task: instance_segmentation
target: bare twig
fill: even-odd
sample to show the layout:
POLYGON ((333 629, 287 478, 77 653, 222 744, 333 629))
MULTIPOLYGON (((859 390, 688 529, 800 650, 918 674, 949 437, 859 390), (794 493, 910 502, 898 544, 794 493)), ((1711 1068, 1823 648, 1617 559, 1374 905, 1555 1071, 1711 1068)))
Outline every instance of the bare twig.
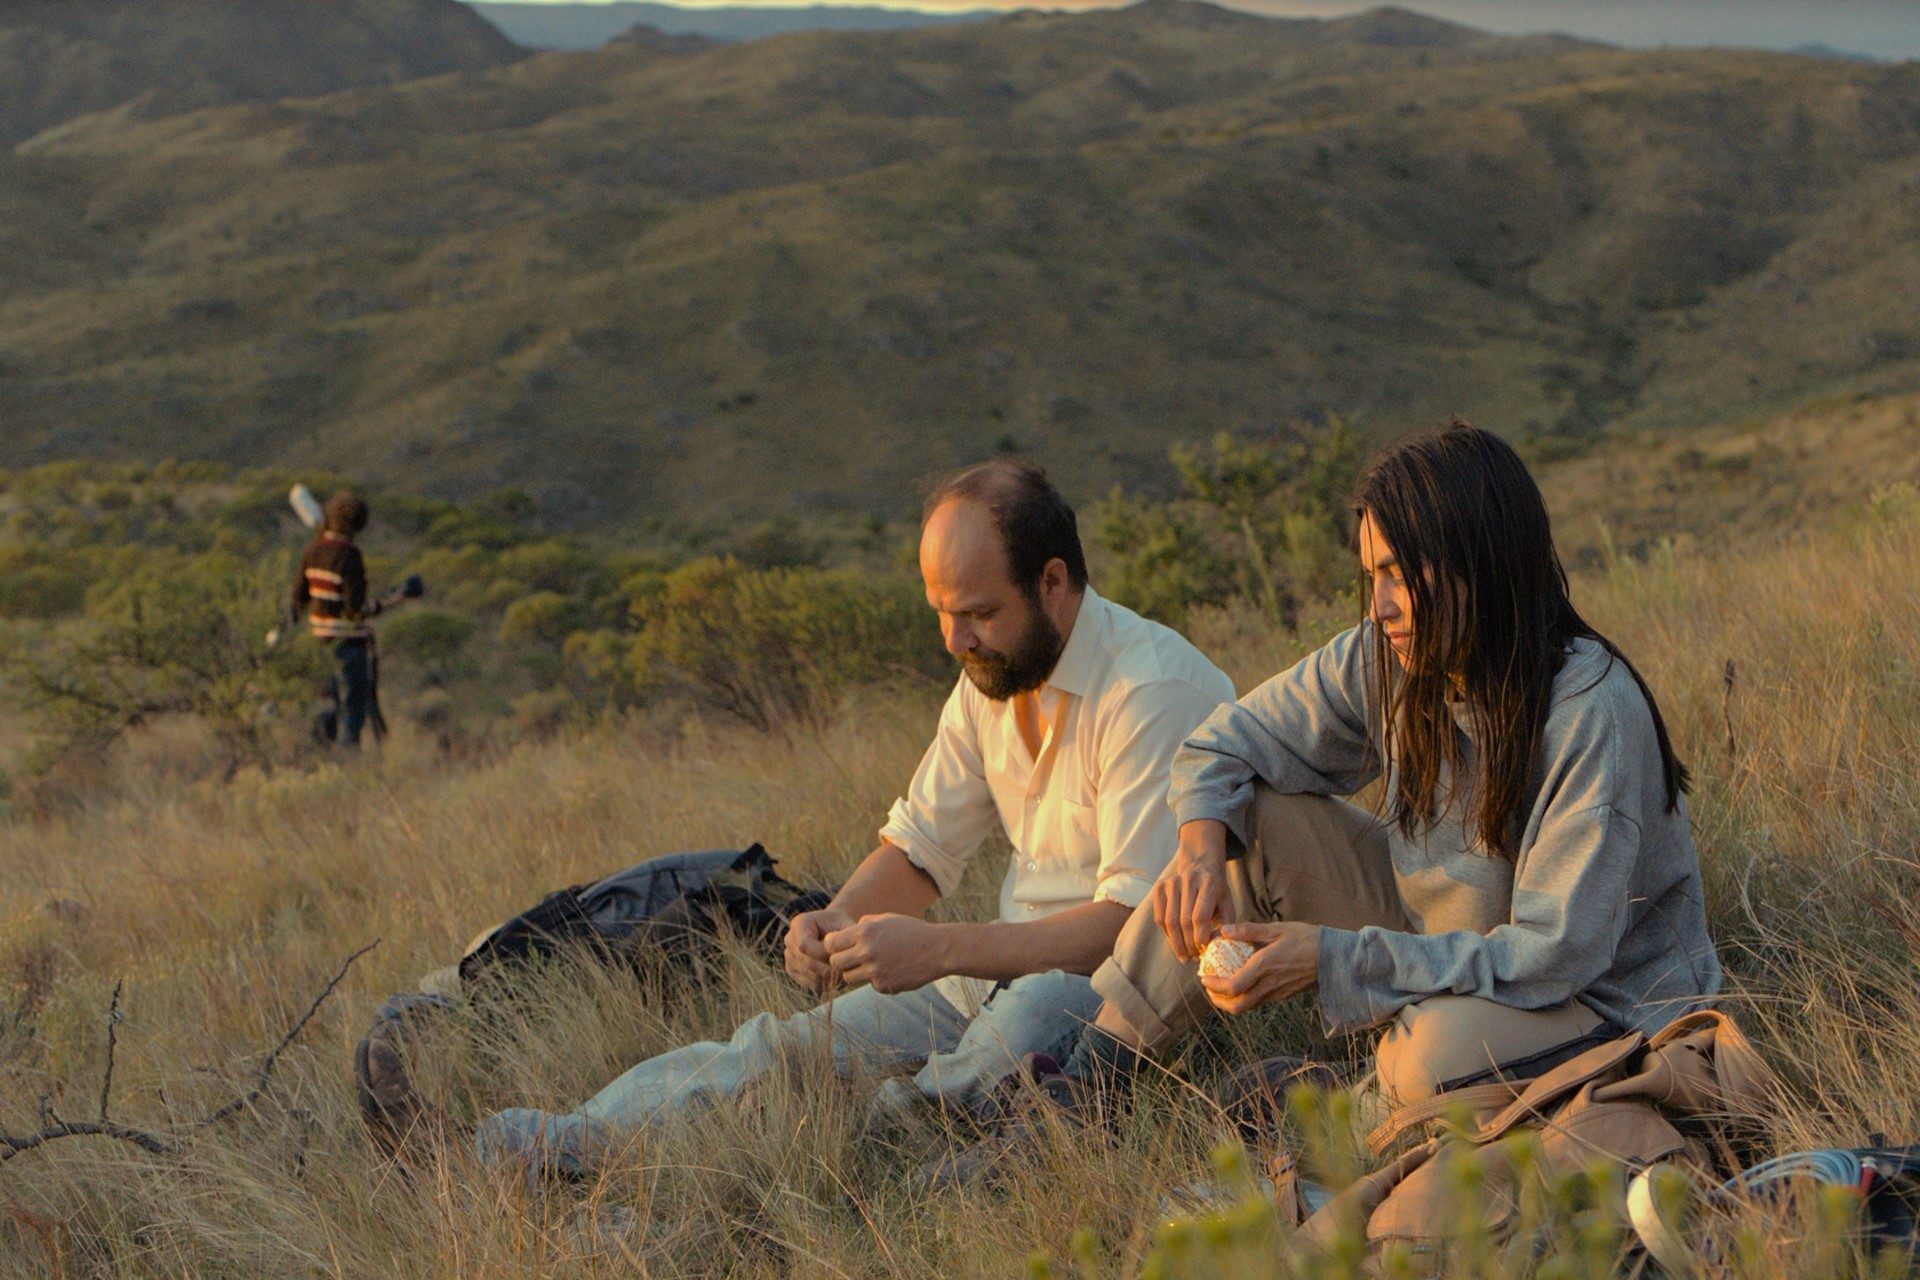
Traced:
POLYGON ((265 1090, 271 1073, 280 1055, 309 1023, 355 962, 379 945, 381 939, 375 939, 348 957, 312 1003, 307 1011, 267 1056, 257 1074, 254 1086, 245 1096, 230 1103, 209 1115, 197 1124, 196 1128, 209 1126, 252 1105, 265 1090))
MULTIPOLYGON (((178 1155, 179 1145, 149 1131, 110 1121, 109 1112, 123 981, 116 984, 109 1008, 107 1052, 100 1097, 99 1119, 91 1121, 63 1121, 46 1096, 39 1100, 40 1131, 17 1137, 0 1129, 0 1164, 56 1139, 86 1136, 107 1137, 124 1141, 156 1155, 178 1155)), ((380 944, 378 939, 349 956, 304 1014, 269 1053, 258 1072, 252 1089, 244 1096, 226 1105, 189 1127, 193 1130, 205 1128, 252 1105, 264 1092, 279 1057, 310 1022, 347 973, 352 964, 380 944)))
POLYGON ((39 1100, 39 1112, 42 1128, 33 1134, 17 1137, 0 1130, 0 1164, 55 1139, 79 1136, 106 1136, 129 1142, 154 1154, 172 1154, 176 1149, 156 1134, 111 1122, 109 1110, 117 1042, 117 1025, 121 1019, 120 1000, 125 983, 117 981, 112 994, 107 1019, 107 1046, 97 1121, 62 1121, 46 1095, 39 1100))
POLYGON ((106 1124, 109 1119, 109 1106, 114 1068, 118 1024, 121 1018, 119 1005, 124 983, 122 979, 117 981, 111 997, 107 1023, 107 1037, 106 1058, 99 1104, 99 1123, 106 1124))

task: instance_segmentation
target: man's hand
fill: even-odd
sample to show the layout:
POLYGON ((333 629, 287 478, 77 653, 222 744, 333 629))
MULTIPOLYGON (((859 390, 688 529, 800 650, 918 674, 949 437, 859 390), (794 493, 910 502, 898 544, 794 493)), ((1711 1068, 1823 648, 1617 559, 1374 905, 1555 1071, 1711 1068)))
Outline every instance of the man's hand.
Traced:
POLYGON ((826 934, 851 926, 854 922, 848 912, 829 906, 818 910, 802 913, 791 919, 785 940, 785 963, 788 974, 802 987, 815 992, 823 992, 834 980, 829 957, 824 941, 826 934))
POLYGON ((913 990, 948 974, 940 954, 938 926, 902 913, 871 915, 827 934, 824 941, 834 976, 845 984, 869 983, 877 993, 890 994, 913 990))
POLYGON ((1247 942, 1258 948, 1242 967, 1228 976, 1201 978, 1209 999, 1221 1011, 1235 1016, 1265 1004, 1289 997, 1317 985, 1319 926, 1297 922, 1230 924, 1220 929, 1221 936, 1247 942))
POLYGON ((1156 923, 1162 929, 1176 958, 1186 964, 1196 963, 1203 948, 1217 934, 1228 903, 1225 864, 1226 827, 1217 821, 1199 820, 1181 825, 1179 848, 1165 872, 1155 881, 1150 898, 1156 923))

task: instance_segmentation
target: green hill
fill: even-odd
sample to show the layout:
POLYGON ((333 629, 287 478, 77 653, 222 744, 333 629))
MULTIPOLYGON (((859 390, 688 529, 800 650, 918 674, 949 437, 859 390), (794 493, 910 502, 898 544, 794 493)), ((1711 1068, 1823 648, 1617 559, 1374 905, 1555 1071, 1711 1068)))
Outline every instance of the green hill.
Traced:
POLYGON ((148 118, 213 104, 319 94, 356 86, 384 84, 451 72, 484 70, 511 62, 521 51, 501 33, 456 0, 334 0, 323 5, 293 0, 0 0, 0 143, 12 144, 80 114, 119 108, 134 118, 148 118))
POLYGON ((809 30, 870 31, 899 30, 986 18, 991 11, 975 10, 949 14, 858 5, 771 5, 724 7, 710 6, 692 7, 635 0, 592 3, 516 2, 499 3, 479 0, 470 6, 520 45, 540 49, 586 49, 602 45, 641 25, 671 35, 694 35, 716 40, 745 40, 809 30))
POLYGON ((1498 39, 1391 9, 1331 22, 1269 20, 1172 0, 1127 9, 884 34, 805 34, 695 52, 643 44, 537 57, 488 73, 136 122, 93 116, 0 159, 0 409, 8 422, 0 463, 172 456, 334 470, 455 499, 509 484, 532 492, 549 528, 630 527, 647 520, 902 512, 911 477, 1003 447, 1028 448, 1053 465, 1076 497, 1165 482, 1168 443, 1339 412, 1386 430, 1461 411, 1546 448, 1580 444, 1611 423, 1652 430, 1845 391, 1899 391, 1919 384, 1920 68, 1723 52, 1626 52, 1555 38, 1498 39))

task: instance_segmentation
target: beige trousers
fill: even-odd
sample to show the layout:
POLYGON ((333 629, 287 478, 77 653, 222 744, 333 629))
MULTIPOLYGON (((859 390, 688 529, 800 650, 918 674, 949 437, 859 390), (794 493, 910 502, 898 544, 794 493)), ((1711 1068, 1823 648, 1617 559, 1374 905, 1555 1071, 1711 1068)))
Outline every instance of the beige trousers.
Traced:
MULTIPOLYGON (((1227 864, 1232 917, 1241 921, 1298 921, 1351 930, 1372 926, 1411 932, 1399 894, 1385 830, 1373 816, 1343 801, 1318 796, 1284 795, 1257 785, 1247 826, 1251 847, 1227 864)), ((1520 1010, 1471 996, 1435 995, 1403 1008, 1386 1026, 1376 1047, 1377 1087, 1389 1105, 1399 1106, 1431 1096, 1442 1085, 1508 1067, 1519 1077, 1529 1061, 1602 1029, 1605 1021, 1577 1001, 1541 1010, 1520 1010)), ((1175 959, 1148 902, 1136 910, 1120 934, 1112 955, 1092 977, 1096 993, 1127 1023, 1149 1054, 1165 1049, 1214 1012, 1194 968, 1175 959)))

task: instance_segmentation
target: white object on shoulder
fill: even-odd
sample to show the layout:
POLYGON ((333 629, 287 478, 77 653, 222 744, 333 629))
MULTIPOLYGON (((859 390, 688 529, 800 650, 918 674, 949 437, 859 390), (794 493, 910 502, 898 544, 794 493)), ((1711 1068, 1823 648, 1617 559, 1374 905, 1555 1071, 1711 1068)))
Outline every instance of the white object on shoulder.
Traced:
POLYGON ((303 524, 310 528, 318 529, 324 520, 324 508, 305 485, 297 483, 289 491, 289 503, 303 524))
POLYGON ((1253 954, 1254 948, 1246 942, 1224 938, 1217 938, 1207 944, 1201 955, 1198 972, 1201 977, 1226 977, 1241 968, 1253 954))

